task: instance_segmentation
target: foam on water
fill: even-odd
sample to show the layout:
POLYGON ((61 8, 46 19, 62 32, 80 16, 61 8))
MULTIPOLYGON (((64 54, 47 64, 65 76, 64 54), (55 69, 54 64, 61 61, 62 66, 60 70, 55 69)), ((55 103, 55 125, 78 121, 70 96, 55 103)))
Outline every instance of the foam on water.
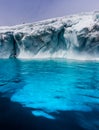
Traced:
POLYGON ((44 52, 39 52, 38 54, 34 55, 31 53, 27 51, 21 50, 21 53, 19 54, 18 59, 24 59, 28 60, 31 59, 29 60, 38 59, 36 60, 41 59, 63 59, 68 60, 68 59, 72 60, 87 61, 99 61, 99 55, 98 54, 94 55, 89 55, 85 53, 80 53, 82 54, 77 53, 72 50, 66 51, 60 50, 51 54, 50 51, 44 52))
POLYGON ((21 52, 19 56, 17 57, 20 59, 48 59, 52 58, 50 59, 59 58, 66 58, 66 51, 60 50, 59 51, 52 54, 48 51, 46 52, 39 52, 38 54, 34 55, 28 52, 22 51, 21 52))

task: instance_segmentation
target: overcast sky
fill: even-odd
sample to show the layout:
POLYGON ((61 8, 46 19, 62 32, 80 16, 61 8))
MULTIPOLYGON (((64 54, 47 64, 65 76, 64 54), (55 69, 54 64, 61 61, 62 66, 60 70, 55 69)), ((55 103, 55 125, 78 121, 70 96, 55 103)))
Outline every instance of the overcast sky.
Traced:
POLYGON ((69 14, 73 14, 83 12, 87 12, 95 10, 99 10, 99 0, 0 0, 0 25, 11 25, 20 24, 24 22, 26 23, 28 22, 32 22, 41 20, 56 17, 63 16, 69 14))

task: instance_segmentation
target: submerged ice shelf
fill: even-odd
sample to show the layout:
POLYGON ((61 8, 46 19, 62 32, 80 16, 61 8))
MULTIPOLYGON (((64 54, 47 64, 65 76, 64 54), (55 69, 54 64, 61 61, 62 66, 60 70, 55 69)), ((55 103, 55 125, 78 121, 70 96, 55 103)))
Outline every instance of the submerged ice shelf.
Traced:
MULTIPOLYGON (((51 120, 55 120, 59 118, 60 118, 60 113, 70 111, 70 112, 74 111, 78 112, 87 113, 93 112, 94 114, 94 110, 99 111, 99 62, 86 62, 59 60, 25 60, 10 59, 6 59, 4 60, 0 60, 0 94, 1 92, 3 97, 7 97, 10 101, 19 103, 24 108, 28 108, 28 109, 34 116, 46 118, 51 120), (6 70, 9 68, 9 71, 6 70)), ((99 126, 99 121, 97 122, 99 126)), ((89 123, 89 119, 88 117, 88 121, 89 123)), ((94 122, 90 123, 91 124, 94 122)))
POLYGON ((94 56, 92 57, 97 56, 98 58, 99 50, 99 12, 94 12, 90 13, 84 13, 82 14, 69 16, 51 19, 34 23, 28 24, 24 24, 15 26, 7 27, 0 27, 0 58, 18 57, 19 58, 48 58, 52 57, 63 58, 75 58, 79 53, 80 57, 82 55, 87 56, 85 55, 94 56))

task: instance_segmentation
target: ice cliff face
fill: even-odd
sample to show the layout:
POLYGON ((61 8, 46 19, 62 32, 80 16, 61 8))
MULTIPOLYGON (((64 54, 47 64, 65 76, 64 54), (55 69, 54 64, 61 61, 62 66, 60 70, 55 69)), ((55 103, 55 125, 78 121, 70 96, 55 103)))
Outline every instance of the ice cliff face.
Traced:
POLYGON ((16 57, 25 58, 30 58, 57 57, 67 57, 74 54, 79 55, 85 54, 92 55, 98 55, 99 53, 99 12, 95 12, 93 13, 85 13, 83 14, 70 16, 52 19, 35 23, 31 24, 26 24, 9 27, 0 27, 0 58, 16 57))

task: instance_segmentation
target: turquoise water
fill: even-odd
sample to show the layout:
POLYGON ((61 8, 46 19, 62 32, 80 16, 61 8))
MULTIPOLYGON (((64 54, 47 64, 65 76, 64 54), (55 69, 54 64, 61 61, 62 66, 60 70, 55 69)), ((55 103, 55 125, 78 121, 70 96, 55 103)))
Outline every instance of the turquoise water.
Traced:
POLYGON ((22 105, 23 108, 29 108, 30 111, 32 115, 39 118, 40 117, 51 120, 57 120, 62 118, 60 116, 61 112, 74 112, 72 111, 80 112, 84 113, 84 115, 75 117, 79 121, 83 128, 86 128, 94 130, 99 129, 99 118, 97 118, 97 114, 93 114, 94 112, 99 114, 99 63, 94 61, 74 61, 70 60, 66 61, 65 59, 61 60, 29 60, 25 61, 25 60, 10 59, 8 60, 0 60, 0 92, 2 93, 2 97, 6 97, 6 98, 10 99, 11 102, 16 102, 22 105), (83 116, 87 113, 92 113, 93 115, 92 114, 89 120, 88 117, 83 116))

